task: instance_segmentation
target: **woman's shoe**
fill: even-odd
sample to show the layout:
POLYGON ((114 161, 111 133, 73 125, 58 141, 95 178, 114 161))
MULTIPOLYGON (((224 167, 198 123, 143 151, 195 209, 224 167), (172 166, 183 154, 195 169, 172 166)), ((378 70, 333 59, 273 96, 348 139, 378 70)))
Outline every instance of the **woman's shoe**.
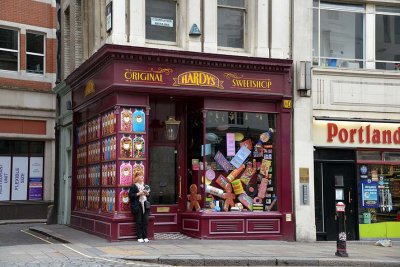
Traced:
POLYGON ((146 243, 150 241, 148 240, 150 239, 144 238, 144 242, 146 242, 146 243))
POLYGON ((137 240, 139 241, 137 242, 141 243, 145 242, 144 239, 141 238, 137 240))

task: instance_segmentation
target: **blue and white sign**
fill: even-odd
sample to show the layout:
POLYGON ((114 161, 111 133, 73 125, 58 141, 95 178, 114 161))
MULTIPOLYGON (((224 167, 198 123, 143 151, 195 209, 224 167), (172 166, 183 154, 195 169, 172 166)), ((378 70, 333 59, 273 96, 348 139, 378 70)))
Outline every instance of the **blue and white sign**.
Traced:
POLYGON ((361 204, 363 208, 377 208, 379 207, 378 194, 378 183, 376 182, 369 181, 366 182, 364 181, 361 182, 361 204))
POLYGON ((4 200, 8 201, 10 197, 10 187, 11 181, 10 177, 11 165, 11 157, 0 157, 0 201, 4 200))
POLYGON ((28 175, 28 157, 13 157, 12 177, 12 181, 11 200, 27 200, 28 175))
POLYGON ((363 175, 367 175, 368 171, 368 169, 366 165, 361 165, 360 168, 360 174, 363 175))

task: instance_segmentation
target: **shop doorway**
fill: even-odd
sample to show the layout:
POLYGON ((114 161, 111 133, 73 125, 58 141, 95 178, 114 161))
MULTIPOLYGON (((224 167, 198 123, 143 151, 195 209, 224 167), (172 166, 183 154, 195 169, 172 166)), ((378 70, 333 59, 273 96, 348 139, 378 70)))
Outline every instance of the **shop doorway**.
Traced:
MULTIPOLYGON (((336 240, 337 236, 337 226, 335 218, 336 213, 335 208, 337 202, 343 202, 346 206, 346 228, 347 240, 357 240, 358 236, 357 219, 358 219, 357 202, 357 179, 355 162, 350 160, 348 162, 344 161, 316 161, 314 165, 315 170, 315 209, 317 236, 317 240, 336 240)), ((348 154, 353 155, 354 151, 343 151, 343 155, 348 154)), ((339 151, 331 151, 332 155, 339 151)), ((319 156, 326 153, 319 153, 319 156)))
POLYGON ((184 208, 186 200, 182 197, 182 192, 185 192, 183 182, 186 178, 185 169, 186 164, 185 160, 186 156, 185 149, 186 142, 185 133, 185 109, 186 105, 180 100, 169 98, 151 98, 150 103, 149 126, 149 153, 148 180, 151 190, 152 214, 155 218, 154 224, 156 233, 167 232, 180 232, 180 225, 179 212, 184 208), (176 120, 180 122, 176 139, 172 140, 167 137, 166 122, 170 116, 174 116, 176 120))

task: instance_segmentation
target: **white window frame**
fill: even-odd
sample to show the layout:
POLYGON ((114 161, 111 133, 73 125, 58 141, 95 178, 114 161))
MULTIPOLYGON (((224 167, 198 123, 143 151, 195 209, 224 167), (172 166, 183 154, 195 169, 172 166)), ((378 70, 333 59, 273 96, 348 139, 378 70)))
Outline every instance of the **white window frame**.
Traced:
MULTIPOLYGON (((390 12, 380 11, 377 10, 377 7, 385 7, 382 5, 375 4, 374 7, 375 12, 374 13, 374 44, 376 43, 376 15, 380 15, 400 17, 400 11, 397 13, 390 12)), ((400 63, 397 61, 393 61, 377 60, 376 54, 376 50, 375 45, 374 46, 374 52, 373 50, 374 58, 374 69, 376 69, 376 63, 391 63, 395 64, 396 63, 400 63)), ((394 71, 399 72, 395 70, 378 69, 380 70, 389 71, 394 71)), ((393 6, 395 8, 400 8, 400 6, 395 7, 393 6)))
MULTIPOLYGON (((175 35, 176 39, 175 42, 159 40, 149 39, 146 38, 146 29, 144 34, 145 38, 145 42, 149 44, 159 45, 174 46, 178 46, 179 42, 178 43, 179 37, 179 30, 180 26, 179 21, 179 14, 180 16, 179 10, 180 8, 179 7, 180 5, 178 0, 173 0, 171 1, 175 2, 176 14, 176 20, 175 22, 176 26, 175 35)), ((145 30, 146 28, 146 18, 147 16, 146 11, 144 16, 145 24, 145 30)), ((144 10, 146 10, 146 6, 145 6, 144 10)), ((145 0, 145 5, 146 5, 146 1, 145 0)))
POLYGON ((17 45, 17 50, 2 48, 0 46, 0 51, 12 52, 16 52, 17 54, 17 69, 16 71, 10 70, 0 69, 0 72, 10 72, 15 73, 20 72, 20 30, 18 29, 13 28, 5 27, 2 25, 0 25, 0 28, 3 29, 15 31, 17 32, 17 41, 18 47, 17 45))
MULTIPOLYGON (((339 3, 324 4, 321 9, 321 0, 318 1, 318 6, 316 7, 313 6, 313 10, 318 9, 318 55, 313 57, 313 61, 318 58, 318 67, 322 67, 322 60, 326 60, 332 57, 321 57, 321 38, 320 34, 321 20, 321 10, 336 11, 355 13, 359 13, 363 14, 363 59, 342 58, 335 56, 335 58, 339 60, 350 61, 363 62, 363 68, 357 68, 360 69, 366 69, 367 61, 366 55, 367 55, 366 47, 367 39, 366 41, 367 36, 366 31, 367 31, 366 26, 366 6, 364 3, 362 9, 355 6, 353 8, 344 6, 339 3)), ((361 4, 353 3, 358 6, 361 4)), ((333 67, 336 68, 344 68, 342 67, 333 67)))
MULTIPOLYGON (((217 40, 218 50, 233 51, 239 52, 243 52, 247 51, 248 46, 247 41, 248 28, 247 30, 248 21, 247 23, 248 1, 244 0, 244 7, 231 6, 227 5, 218 5, 218 1, 217 4, 217 17, 218 15, 218 10, 220 7, 223 8, 239 10, 245 11, 243 13, 243 32, 243 48, 236 48, 232 47, 220 46, 218 44, 218 31, 217 34, 217 40)), ((218 30, 218 24, 217 26, 217 32, 218 30)))
POLYGON ((46 73, 46 35, 45 33, 32 31, 27 31, 26 34, 26 73, 30 75, 37 75, 44 76, 46 73), (28 34, 33 34, 42 35, 43 37, 43 54, 31 52, 28 52, 28 34), (28 55, 38 56, 42 56, 43 58, 43 73, 38 73, 28 72, 27 66, 28 64, 28 55))

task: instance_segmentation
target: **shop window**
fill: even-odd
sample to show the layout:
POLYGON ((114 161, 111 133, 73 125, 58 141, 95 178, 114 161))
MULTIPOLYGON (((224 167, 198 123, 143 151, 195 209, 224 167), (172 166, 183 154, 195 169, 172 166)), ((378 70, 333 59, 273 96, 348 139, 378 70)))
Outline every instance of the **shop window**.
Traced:
POLYGON ((400 70, 400 8, 390 7, 378 6, 376 7, 375 30, 375 47, 376 67, 377 69, 396 70, 400 70))
POLYGON ((43 155, 44 153, 44 143, 42 142, 30 142, 30 154, 33 155, 43 155))
POLYGON ((176 42, 177 20, 177 1, 171 0, 147 0, 145 4, 146 6, 146 39, 150 40, 154 40, 172 42, 176 42))
POLYGON ((314 65, 329 67, 363 68, 365 59, 364 46, 364 17, 365 9, 363 5, 343 4, 332 3, 321 1, 314 1, 313 38, 313 59, 314 65))
POLYGON ((0 155, 8 155, 12 153, 12 145, 11 141, 7 140, 0 140, 0 155))
POLYGON ((17 155, 27 155, 29 151, 29 142, 27 141, 15 141, 14 144, 14 154, 17 155))
POLYGON ((218 12, 217 16, 218 22, 218 46, 222 47, 239 48, 244 49, 245 23, 245 17, 246 11, 245 0, 218 0, 218 12))
POLYGON ((153 204, 176 204, 176 152, 175 147, 171 146, 151 146, 149 156, 150 157, 149 164, 149 173, 150 187, 152 191, 151 199, 153 204))
MULTIPOLYGON (((199 153, 192 153, 192 157, 196 154, 200 157, 191 159, 192 182, 205 190, 205 195, 204 209, 210 211, 237 211, 241 210, 257 212, 276 210, 276 195, 275 162, 274 154, 275 150, 275 120, 274 115, 263 113, 243 113, 243 124, 230 123, 229 118, 233 111, 207 111, 205 123, 206 129, 205 143, 198 147, 199 153)), ((201 126, 200 122, 195 124, 201 126)))
POLYGON ((0 28, 0 70, 18 71, 19 49, 18 35, 18 31, 4 28, 0 28))
POLYGON ((26 44, 27 48, 26 55, 26 71, 30 73, 41 74, 45 73, 44 72, 45 51, 44 46, 45 46, 44 39, 44 35, 40 34, 32 33, 28 33, 27 31, 26 38, 26 44))
POLYGON ((380 161, 382 159, 380 151, 357 151, 357 160, 363 160, 376 161, 380 161))
MULTIPOLYGON (((359 210, 359 228, 360 238, 394 238, 399 237, 398 232, 400 225, 400 165, 376 164, 358 164, 359 176, 359 201, 360 205, 359 210)), ((398 155, 394 156, 397 160, 398 155)))
POLYGON ((19 200, 43 200, 43 188, 44 142, 16 141, 18 140, 0 140, 0 201, 19 200))

